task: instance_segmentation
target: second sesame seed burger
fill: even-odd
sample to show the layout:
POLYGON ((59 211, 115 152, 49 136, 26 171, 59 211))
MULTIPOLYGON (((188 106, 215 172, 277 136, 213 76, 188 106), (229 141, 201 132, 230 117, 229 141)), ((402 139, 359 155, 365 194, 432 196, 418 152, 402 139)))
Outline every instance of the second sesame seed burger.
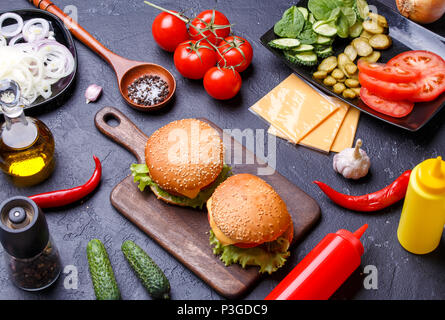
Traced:
POLYGON ((230 177, 216 188, 213 194, 207 202, 208 218, 211 227, 210 236, 210 242, 216 255, 220 255, 221 260, 227 265, 238 262, 243 267, 250 265, 260 266, 260 273, 272 273, 282 266, 290 254, 288 249, 293 237, 293 223, 285 203, 269 184, 260 178, 250 174, 238 174, 230 177))
POLYGON ((142 192, 148 185, 158 198, 169 203, 182 206, 189 206, 195 208, 202 208, 217 186, 225 180, 230 174, 230 167, 224 164, 224 150, 222 141, 217 131, 205 122, 195 119, 183 119, 168 124, 154 132, 148 139, 145 150, 145 164, 132 164, 131 169, 135 182, 139 182, 139 188, 142 192))

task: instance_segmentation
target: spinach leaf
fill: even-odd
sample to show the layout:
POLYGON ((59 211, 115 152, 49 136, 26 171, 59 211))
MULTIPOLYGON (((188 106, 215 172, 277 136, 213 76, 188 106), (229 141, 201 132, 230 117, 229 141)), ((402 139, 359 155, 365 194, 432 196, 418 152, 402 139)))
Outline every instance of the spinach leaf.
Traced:
POLYGON ((349 26, 350 26, 354 25, 357 20, 357 16, 355 12, 352 8, 346 7, 342 7, 341 10, 342 13, 344 14, 348 21, 349 26))
POLYGON ((332 22, 337 20, 341 11, 340 7, 336 7, 338 8, 333 9, 330 14, 329 19, 328 18, 327 22, 332 22))
POLYGON ((312 30, 313 25, 311 22, 307 21, 306 21, 303 29, 298 38, 302 44, 312 44, 316 42, 317 38, 317 34, 312 30))
POLYGON ((338 7, 340 7, 342 3, 338 0, 309 0, 308 5, 309 10, 313 13, 314 17, 318 20, 326 20, 330 17, 331 11, 338 7))
POLYGON ((339 37, 343 38, 347 38, 349 35, 349 25, 347 17, 341 12, 339 15, 339 16, 336 23, 337 33, 339 37))
POLYGON ((292 6, 283 13, 282 19, 277 22, 274 27, 274 33, 281 37, 296 38, 300 33, 303 29, 305 21, 303 14, 298 10, 296 6, 292 6))
POLYGON ((354 5, 356 1, 357 0, 341 0, 342 4, 342 6, 352 8, 354 5))

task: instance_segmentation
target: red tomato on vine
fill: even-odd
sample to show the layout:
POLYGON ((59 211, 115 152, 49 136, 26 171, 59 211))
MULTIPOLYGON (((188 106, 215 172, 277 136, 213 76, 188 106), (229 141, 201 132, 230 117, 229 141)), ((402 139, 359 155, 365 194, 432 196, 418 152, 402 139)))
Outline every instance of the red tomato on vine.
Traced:
POLYGON ((222 67, 234 67, 236 71, 241 72, 245 70, 251 63, 253 56, 253 51, 252 47, 249 42, 245 39, 241 37, 237 36, 229 36, 224 39, 219 45, 218 50, 221 57, 218 63, 222 67))
POLYGON ((174 63, 176 68, 181 75, 187 78, 194 79, 199 79, 203 78, 206 72, 216 64, 217 59, 217 55, 214 49, 207 45, 198 42, 194 40, 190 40, 184 42, 177 46, 174 55, 174 63))
POLYGON ((242 84, 242 80, 240 75, 237 71, 232 68, 211 67, 206 73, 204 77, 204 87, 208 94, 214 98, 220 100, 225 100, 233 98, 239 91, 242 84))
POLYGON ((215 10, 205 10, 198 14, 190 23, 189 27, 189 31, 190 35, 193 40, 198 40, 205 39, 207 40, 202 40, 202 44, 208 41, 216 46, 220 43, 222 39, 227 37, 230 33, 231 29, 230 23, 226 16, 220 12, 215 10))
MULTIPOLYGON (((160 47, 165 50, 170 52, 174 52, 176 48, 180 43, 185 41, 189 39, 189 36, 186 23, 184 21, 173 15, 165 12, 162 12, 157 16, 153 22, 152 27, 152 33, 155 40, 160 47)), ((177 13, 175 10, 171 12, 177 13)))

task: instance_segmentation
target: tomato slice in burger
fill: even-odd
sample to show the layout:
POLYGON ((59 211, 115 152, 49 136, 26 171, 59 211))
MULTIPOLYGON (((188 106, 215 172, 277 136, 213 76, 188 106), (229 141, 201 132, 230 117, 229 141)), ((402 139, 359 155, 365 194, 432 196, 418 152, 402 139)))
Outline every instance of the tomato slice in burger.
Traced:
POLYGON ((417 81, 417 85, 420 89, 418 93, 413 96, 410 100, 416 102, 420 102, 431 101, 435 99, 445 91, 445 69, 443 70, 438 70, 436 71, 432 70, 431 73, 423 75, 422 78, 417 81))
POLYGON ((420 89, 418 85, 414 82, 402 83, 396 83, 385 81, 380 80, 370 76, 363 72, 359 72, 359 81, 362 86, 367 88, 370 92, 376 95, 386 99, 396 101, 409 100, 418 93, 420 89))
POLYGON ((424 75, 434 70, 441 69, 445 69, 445 61, 438 55, 428 51, 422 50, 417 50, 415 51, 407 51, 400 54, 396 56, 389 60, 387 64, 390 66, 395 66, 400 68, 404 70, 417 71, 424 75))
POLYGON ((414 106, 414 102, 402 101, 393 101, 384 99, 370 92, 366 87, 362 87, 360 91, 360 97, 363 102, 368 106, 374 110, 387 115, 397 118, 401 118, 407 115, 412 112, 414 106))
POLYGON ((397 82, 395 83, 404 82, 410 82, 415 81, 420 78, 420 71, 416 70, 405 70, 400 67, 396 66, 391 66, 386 64, 380 63, 370 63, 359 59, 358 64, 359 71, 364 73, 379 80, 390 82, 397 82))

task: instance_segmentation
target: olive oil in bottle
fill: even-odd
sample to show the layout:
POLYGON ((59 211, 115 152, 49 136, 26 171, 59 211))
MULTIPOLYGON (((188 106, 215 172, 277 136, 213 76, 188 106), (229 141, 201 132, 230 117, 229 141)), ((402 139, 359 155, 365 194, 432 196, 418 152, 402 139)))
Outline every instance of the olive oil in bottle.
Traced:
POLYGON ((14 184, 21 187, 31 186, 39 183, 48 178, 54 168, 54 152, 55 146, 52 134, 46 125, 39 120, 30 117, 26 117, 24 113, 24 106, 20 94, 20 88, 16 82, 8 80, 2 80, 0 83, 0 105, 5 118, 5 122, 0 128, 0 167, 4 172, 10 176, 14 184))

